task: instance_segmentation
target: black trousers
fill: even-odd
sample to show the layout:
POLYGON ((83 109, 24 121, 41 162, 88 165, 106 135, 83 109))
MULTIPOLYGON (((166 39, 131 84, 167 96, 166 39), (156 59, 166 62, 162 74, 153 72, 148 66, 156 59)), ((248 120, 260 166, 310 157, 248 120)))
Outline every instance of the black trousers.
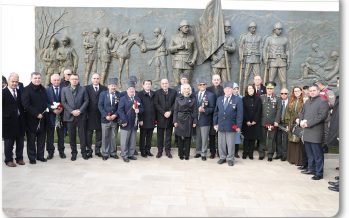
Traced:
POLYGON ((178 156, 181 157, 189 158, 190 152, 191 137, 186 137, 178 136, 178 156))
POLYGON ((249 156, 250 158, 253 157, 254 148, 256 140, 254 139, 244 139, 243 146, 243 157, 245 157, 249 156))
MULTIPOLYGON (((288 133, 283 131, 279 129, 278 128, 276 135, 277 139, 276 137, 277 143, 276 148, 277 156, 285 158, 287 158, 287 154, 288 138, 288 133)), ((278 125, 283 125, 281 124, 280 124, 278 125)))
POLYGON ((69 122, 67 122, 67 125, 69 134, 71 150, 71 154, 73 155, 77 155, 78 151, 77 153, 76 136, 76 129, 78 129, 78 131, 80 142, 81 155, 86 155, 86 120, 80 119, 79 117, 77 118, 75 117, 73 121, 69 122))
POLYGON ((218 146, 216 144, 216 133, 215 135, 211 135, 210 133, 209 138, 209 147, 211 155, 215 155, 217 152, 217 148, 218 146))
POLYGON ((100 151, 102 143, 102 129, 90 130, 89 128, 87 131, 87 142, 86 147, 87 153, 92 153, 92 143, 93 133, 95 130, 96 134, 95 149, 95 154, 101 153, 100 152, 100 151))
POLYGON ((34 133, 29 131, 26 132, 27 140, 27 153, 29 160, 44 159, 45 145, 46 131, 42 131, 34 133))
POLYGON ((22 136, 17 136, 19 137, 8 139, 4 139, 4 143, 5 163, 12 161, 13 161, 13 151, 14 143, 16 143, 16 152, 15 150, 16 156, 16 161, 23 160, 23 155, 24 141, 24 137, 22 136))
MULTIPOLYGON (((55 152, 54 141, 54 134, 55 128, 50 126, 47 126, 47 130, 46 145, 46 149, 49 154, 53 154, 55 152)), ((58 138, 58 149, 59 153, 63 153, 65 148, 64 143, 64 128, 63 126, 60 128, 56 128, 56 130, 58 138)))
POLYGON ((164 147, 166 152, 170 152, 171 150, 171 139, 172 135, 173 127, 165 128, 159 128, 158 126, 157 131, 157 143, 159 152, 162 152, 164 147), (165 145, 164 142, 164 137, 165 139, 165 145))
POLYGON ((140 150, 142 154, 145 154, 146 152, 150 152, 152 139, 153 133, 154 128, 140 128, 140 150))
POLYGON ((303 156, 302 157, 302 166, 307 167, 308 167, 308 158, 307 154, 305 150, 305 146, 303 142, 301 142, 303 156))

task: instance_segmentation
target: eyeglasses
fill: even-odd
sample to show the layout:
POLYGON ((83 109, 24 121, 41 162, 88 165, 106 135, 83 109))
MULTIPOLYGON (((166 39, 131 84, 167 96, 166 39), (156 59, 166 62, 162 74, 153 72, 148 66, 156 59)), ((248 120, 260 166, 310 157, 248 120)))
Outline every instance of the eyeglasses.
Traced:
POLYGON ((288 93, 279 93, 282 95, 288 95, 288 93))
POLYGON ((205 86, 206 84, 205 83, 201 83, 201 84, 198 85, 200 86, 205 86))
POLYGON ((73 74, 67 74, 65 75, 71 76, 73 74))

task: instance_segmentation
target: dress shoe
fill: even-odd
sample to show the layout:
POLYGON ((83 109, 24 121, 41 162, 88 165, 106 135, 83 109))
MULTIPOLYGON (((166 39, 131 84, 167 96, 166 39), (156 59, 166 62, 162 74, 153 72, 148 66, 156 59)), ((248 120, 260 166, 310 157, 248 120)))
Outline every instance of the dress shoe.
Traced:
POLYGON ((202 157, 201 156, 201 154, 197 154, 193 157, 196 158, 202 157))
POLYGON ((54 156, 54 154, 53 153, 49 153, 47 157, 47 160, 49 160, 53 158, 54 156))
POLYGON ((129 162, 129 159, 124 157, 123 158, 124 163, 125 162, 129 162))
POLYGON ((270 156, 267 160, 270 162, 273 160, 270 156))
POLYGON ((335 180, 339 180, 339 176, 337 176, 336 175, 335 180))
POLYGON ((172 154, 169 152, 165 155, 169 158, 173 158, 172 154))
POLYGON ((145 153, 147 154, 145 155, 150 156, 155 156, 149 151, 145 153))
POLYGON ((207 160, 206 156, 202 156, 201 158, 204 162, 205 161, 207 160))
POLYGON ((286 157, 282 157, 281 160, 282 161, 286 161, 286 157))
POLYGON ((301 166, 296 169, 300 170, 306 170, 308 168, 305 166, 301 166))
POLYGON ((92 152, 88 152, 86 156, 88 157, 86 158, 93 158, 92 152))
POLYGON ((234 157, 236 158, 240 158, 239 154, 235 154, 234 157))
POLYGON ((335 182, 329 181, 328 184, 332 186, 339 186, 339 181, 335 182))
POLYGON ((16 167, 17 165, 12 161, 10 161, 5 164, 9 167, 16 167))
POLYGON ((134 155, 138 155, 138 151, 136 150, 135 149, 134 155))
POLYGON ((323 176, 315 176, 317 175, 314 176, 310 179, 314 180, 318 180, 323 179, 323 176))
POLYGON ((158 152, 156 156, 156 158, 161 158, 162 154, 162 152, 158 152))
POLYGON ((131 156, 127 158, 130 160, 136 160, 138 159, 134 156, 131 156))
POLYGON ((218 159, 220 160, 216 163, 221 164, 222 164, 226 162, 226 160, 224 159, 218 159))
POLYGON ((119 159, 119 156, 117 155, 110 155, 110 157, 115 159, 119 159))
POLYGON ((108 159, 108 157, 104 156, 103 155, 102 160, 104 160, 104 161, 108 159))
POLYGON ((307 170, 304 170, 300 172, 303 174, 310 175, 315 175, 315 173, 307 170))
POLYGON ((25 162, 22 160, 18 160, 15 162, 19 165, 25 165, 25 162))
POLYGON ((259 160, 263 160, 265 158, 263 157, 259 157, 259 160))
POLYGON ((282 157, 280 156, 276 156, 272 159, 280 159, 282 157))
POLYGON ((228 160, 228 165, 230 166, 234 166, 234 161, 230 160, 229 162, 228 160))
POLYGON ((215 158, 215 154, 211 154, 210 157, 210 159, 214 159, 215 158))
POLYGON ((65 153, 61 152, 63 153, 59 153, 59 155, 61 159, 65 159, 66 157, 65 153))
POLYGON ((36 164, 36 160, 30 160, 30 164, 36 164))
POLYGON ((38 158, 36 159, 42 162, 47 162, 47 159, 43 158, 38 158))
POLYGON ((249 156, 249 159, 252 160, 254 159, 253 156, 249 156))
POLYGON ((242 159, 246 159, 248 157, 244 155, 243 154, 242 159))
POLYGON ((147 158, 147 154, 143 153, 141 153, 141 156, 145 158, 147 158))
POLYGON ((84 160, 88 160, 88 158, 87 154, 83 154, 82 157, 84 160))
POLYGON ((95 152, 95 155, 99 157, 102 157, 102 154, 99 152, 95 152))
POLYGON ((184 157, 182 156, 179 157, 181 158, 179 159, 184 160, 184 157))
POLYGON ((71 161, 75 161, 77 159, 77 155, 72 155, 71 160, 71 161))
POLYGON ((329 186, 328 189, 332 191, 339 192, 339 186, 329 186))
POLYGON ((185 157, 185 160, 189 160, 189 157, 185 157))

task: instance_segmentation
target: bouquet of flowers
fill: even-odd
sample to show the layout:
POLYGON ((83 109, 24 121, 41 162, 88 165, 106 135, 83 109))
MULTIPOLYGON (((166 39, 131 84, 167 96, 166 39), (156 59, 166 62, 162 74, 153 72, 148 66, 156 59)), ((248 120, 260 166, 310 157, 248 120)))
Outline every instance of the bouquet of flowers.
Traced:
POLYGON ((237 130, 238 126, 235 124, 233 124, 232 127, 233 132, 237 132, 237 130))
MULTIPOLYGON (((132 106, 134 110, 138 109, 138 108, 140 104, 137 100, 134 100, 133 105, 134 106, 132 106)), ((137 126, 138 122, 138 113, 136 113, 136 117, 134 126, 137 126)))
MULTIPOLYGON (((61 128, 63 126, 62 123, 61 116, 59 113, 57 116, 56 114, 55 124, 55 128, 61 128)), ((52 103, 54 104, 49 107, 53 110, 60 110, 64 107, 63 106, 60 102, 54 102, 52 103)))
POLYGON ((273 131, 275 127, 273 127, 275 126, 271 124, 267 124, 263 126, 265 127, 263 128, 267 128, 269 132, 270 131, 273 131))
MULTIPOLYGON (((40 118, 39 121, 36 131, 38 132, 39 131, 41 126, 41 122, 42 118, 40 118)), ((45 112, 49 112, 49 110, 47 107, 41 114, 43 115, 45 112)))
POLYGON ((208 106, 208 99, 207 95, 205 95, 202 101, 202 105, 203 107, 208 106))

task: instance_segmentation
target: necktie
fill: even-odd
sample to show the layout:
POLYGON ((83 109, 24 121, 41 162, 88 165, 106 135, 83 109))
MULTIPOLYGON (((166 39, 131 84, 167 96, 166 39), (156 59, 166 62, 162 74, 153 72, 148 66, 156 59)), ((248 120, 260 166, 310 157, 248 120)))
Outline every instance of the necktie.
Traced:
POLYGON ((115 102, 115 93, 112 93, 111 104, 111 106, 113 106, 115 102))
POLYGON ((225 110, 228 105, 228 101, 229 97, 225 97, 224 104, 223 105, 225 110))
POLYGON ((282 112, 281 119, 284 120, 285 108, 285 102, 286 101, 282 100, 282 112))
POLYGON ((13 89, 13 95, 16 100, 17 100, 17 98, 16 89, 13 89))
POLYGON ((202 100, 202 94, 204 93, 200 92, 199 97, 199 99, 198 99, 200 103, 202 100))
POLYGON ((134 97, 132 97, 130 98, 132 102, 134 101, 134 97))
POLYGON ((58 88, 56 86, 55 91, 55 96, 57 102, 58 100, 58 88))
POLYGON ((98 92, 98 87, 95 87, 95 91, 98 92))

